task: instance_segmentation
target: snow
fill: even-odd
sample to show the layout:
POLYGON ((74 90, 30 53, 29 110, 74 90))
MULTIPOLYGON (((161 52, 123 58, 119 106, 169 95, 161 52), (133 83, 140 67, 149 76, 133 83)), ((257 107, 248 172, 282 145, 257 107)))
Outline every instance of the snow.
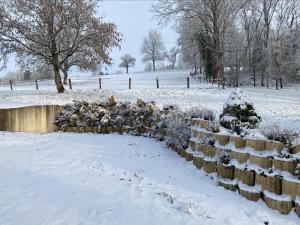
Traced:
POLYGON ((294 140, 293 145, 296 146, 300 145, 300 138, 296 138, 298 139, 294 140))
POLYGON ((218 178, 218 181, 224 184, 233 185, 237 185, 238 183, 238 181, 236 179, 232 180, 227 179, 223 178, 218 178))
POLYGON ((265 191, 263 192, 266 197, 277 201, 284 201, 288 202, 292 201, 292 200, 291 196, 285 195, 278 195, 268 191, 265 191))
POLYGON ((222 117, 222 121, 227 122, 231 122, 237 119, 236 118, 236 117, 231 116, 227 115, 225 115, 222 117))
POLYGON ((120 135, 75 134, 67 133, 57 133, 44 135, 0 132, 0 141, 0 225, 38 225, 49 224, 53 225, 100 224, 128 224, 148 225, 157 224, 192 224, 211 225, 215 224, 238 225, 262 224, 266 221, 273 225, 285 224, 290 225, 298 224, 299 220, 293 211, 288 215, 282 215, 270 209, 261 201, 257 203, 251 202, 239 196, 237 192, 229 192, 215 185, 213 181, 201 171, 197 169, 190 163, 181 158, 174 152, 167 148, 160 142, 150 139, 120 135))
POLYGON ((242 90, 238 88, 235 88, 225 102, 223 108, 226 109, 228 107, 237 106, 239 105, 241 109, 245 109, 247 108, 246 103, 249 103, 249 101, 244 95, 242 90))
POLYGON ((250 193, 260 193, 261 191, 261 187, 257 186, 249 186, 245 184, 244 184, 240 181, 238 181, 239 190, 240 189, 244 191, 246 191, 250 193))
MULTIPOLYGON (((160 106, 167 104, 178 104, 184 111, 193 107, 206 107, 216 111, 219 115, 221 113, 224 103, 233 89, 229 88, 224 90, 215 85, 200 83, 190 77, 191 89, 186 89, 186 77, 189 76, 188 72, 179 71, 173 72, 141 73, 125 75, 126 74, 102 76, 102 90, 99 90, 98 81, 98 77, 71 77, 74 90, 70 91, 66 86, 67 92, 63 94, 57 94, 54 85, 53 81, 39 81, 39 91, 35 91, 35 82, 28 82, 14 86, 14 91, 10 91, 8 84, 0 83, 0 108, 17 107, 30 105, 57 104, 62 105, 66 103, 70 103, 74 100, 79 100, 86 99, 90 101, 104 100, 112 95, 123 101, 136 101, 139 97, 146 101, 154 101, 160 106), (132 77, 132 89, 128 90, 128 78, 132 77), (160 83, 160 89, 156 89, 156 77, 159 77, 160 83)), ((255 108, 262 117, 262 125, 275 121, 284 128, 291 128, 300 131, 300 94, 299 87, 295 86, 287 89, 279 90, 256 87, 240 87, 246 97, 253 103, 255 108)))

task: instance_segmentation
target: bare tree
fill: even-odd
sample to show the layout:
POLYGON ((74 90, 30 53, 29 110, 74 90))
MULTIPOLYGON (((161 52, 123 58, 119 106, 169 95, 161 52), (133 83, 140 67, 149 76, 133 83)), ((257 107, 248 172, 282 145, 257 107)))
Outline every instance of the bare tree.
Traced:
POLYGON ((171 69, 174 70, 176 64, 178 53, 179 55, 180 51, 178 48, 175 47, 173 48, 168 52, 165 52, 165 56, 167 60, 171 63, 171 69))
POLYGON ((299 9, 300 3, 296 0, 283 0, 279 1, 275 10, 274 17, 276 21, 273 26, 275 27, 271 30, 271 49, 272 65, 273 71, 275 75, 276 85, 276 89, 283 88, 283 76, 290 77, 294 76, 299 68, 299 59, 296 54, 297 43, 297 33, 299 30, 299 24, 296 23, 300 18, 300 14, 299 9))
MULTIPOLYGON (((52 66, 55 77, 56 86, 59 93, 64 92, 64 87, 61 80, 60 71, 65 62, 69 60, 77 51, 91 47, 91 43, 95 42, 98 43, 104 37, 101 31, 102 23, 100 19, 96 17, 97 0, 38 0, 12 0, 8 1, 4 0, 0 0, 0 5, 2 6, 0 24, 1 28, 0 33, 0 49, 4 49, 4 59, 15 52, 19 58, 26 57, 33 57, 44 62, 44 63, 52 66), (68 40, 68 45, 66 42, 61 40, 68 40)), ((114 37, 116 41, 112 44, 117 46, 119 39, 119 34, 116 30, 115 26, 111 25, 109 29, 112 34, 108 37, 114 37)), ((100 47, 96 51, 102 48, 100 47)))
POLYGON ((124 55, 122 58, 121 56, 122 63, 118 66, 124 68, 125 68, 128 75, 129 69, 129 68, 135 66, 136 60, 135 58, 128 54, 124 55))
POLYGON ((159 0, 159 3, 154 6, 154 10, 162 22, 167 21, 176 17, 180 19, 183 17, 192 18, 197 18, 201 24, 199 27, 204 27, 206 32, 209 34, 209 38, 211 42, 209 46, 211 51, 213 63, 212 61, 212 75, 214 79, 222 78, 224 70, 223 68, 224 58, 224 39, 226 30, 230 24, 234 21, 239 10, 245 5, 247 1, 241 0, 172 0, 159 0))
MULTIPOLYGON (((95 21, 91 30, 95 35, 88 39, 83 42, 77 49, 74 54, 68 57, 61 66, 61 69, 64 75, 64 83, 67 83, 68 76, 68 72, 72 67, 76 67, 82 71, 96 71, 104 66, 112 64, 112 60, 110 56, 110 52, 113 47, 119 47, 120 35, 116 32, 116 28, 114 24, 110 23, 99 22, 95 21)), ((66 31, 64 37, 61 41, 65 46, 66 49, 71 46, 68 36, 72 36, 72 31, 66 31)))
POLYGON ((229 77, 229 83, 230 87, 233 83, 233 86, 238 87, 240 83, 240 74, 242 66, 242 64, 246 58, 247 50, 247 44, 245 34, 240 30, 236 27, 230 27, 227 32, 225 36, 225 63, 229 66, 230 70, 229 77))
POLYGON ((162 38, 162 35, 157 31, 151 30, 153 31, 149 31, 148 36, 145 38, 144 39, 141 51, 144 57, 143 56, 143 61, 146 62, 151 61, 152 63, 152 68, 154 72, 156 69, 156 61, 163 60, 164 58, 164 50, 165 50, 162 38))
POLYGON ((278 5, 279 0, 263 0, 262 7, 263 18, 264 26, 263 31, 264 37, 263 35, 264 57, 264 64, 263 69, 261 75, 261 86, 264 87, 265 85, 265 75, 267 79, 267 88, 269 88, 269 72, 268 68, 269 64, 270 56, 269 50, 270 51, 269 47, 270 33, 272 20, 276 9, 277 3, 278 5))
POLYGON ((198 43, 195 37, 197 32, 195 28, 193 27, 194 23, 193 20, 189 19, 183 18, 180 22, 177 27, 177 31, 179 35, 178 42, 179 47, 180 45, 181 51, 181 58, 180 58, 186 67, 187 68, 193 70, 195 75, 198 73, 198 69, 200 68, 200 74, 201 72, 201 64, 199 64, 201 60, 199 60, 202 56, 199 50, 198 43))
POLYGON ((248 60, 247 60, 249 71, 252 77, 253 81, 253 85, 256 86, 257 75, 257 71, 260 66, 261 62, 263 39, 262 19, 263 13, 259 9, 261 1, 259 0, 253 0, 241 10, 240 18, 240 22, 243 28, 245 35, 246 47, 248 60))

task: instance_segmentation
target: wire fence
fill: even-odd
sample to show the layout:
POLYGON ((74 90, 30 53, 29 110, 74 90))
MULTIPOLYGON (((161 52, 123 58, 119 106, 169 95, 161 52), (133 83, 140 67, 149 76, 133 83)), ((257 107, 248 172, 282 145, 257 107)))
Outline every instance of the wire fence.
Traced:
MULTIPOLYGON (((68 80, 67 84, 65 84, 65 88, 71 90, 98 90, 139 89, 183 89, 198 88, 201 86, 206 85, 206 87, 224 87, 225 83, 218 80, 208 82, 200 77, 196 76, 191 76, 187 77, 183 77, 163 78, 155 77, 157 78, 134 78, 128 77, 128 79, 122 79, 103 77, 85 77, 69 79, 68 80)), ((0 90, 3 91, 8 90, 13 91, 17 91, 21 90, 28 91, 32 90, 32 91, 55 90, 56 86, 53 80, 41 80, 19 81, 10 80, 6 81, 0 81, 0 90)))

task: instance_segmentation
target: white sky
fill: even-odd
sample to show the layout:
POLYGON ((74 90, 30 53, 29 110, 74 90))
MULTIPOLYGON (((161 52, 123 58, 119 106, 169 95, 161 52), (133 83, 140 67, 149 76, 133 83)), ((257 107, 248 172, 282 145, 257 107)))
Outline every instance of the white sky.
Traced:
POLYGON ((150 12, 152 5, 156 1, 146 0, 104 0, 102 4, 103 8, 102 12, 103 11, 107 21, 111 21, 117 25, 119 30, 123 35, 123 41, 121 44, 121 50, 113 50, 113 57, 115 62, 110 71, 114 71, 119 70, 118 66, 120 63, 120 57, 127 53, 132 55, 136 57, 137 61, 134 71, 140 71, 144 69, 145 65, 141 59, 141 55, 140 51, 143 39, 147 34, 150 29, 155 29, 159 30, 162 34, 164 39, 165 47, 169 49, 175 46, 177 39, 177 35, 175 31, 170 27, 159 27, 156 20, 153 18, 154 14, 150 12))
MULTIPOLYGON (((136 72, 144 70, 145 65, 141 59, 141 55, 140 51, 143 39, 147 34, 150 29, 158 29, 162 34, 164 39, 165 47, 169 49, 175 46, 177 38, 176 32, 170 27, 159 27, 156 20, 153 18, 154 14, 150 12, 152 4, 156 1, 148 0, 104 0, 100 5, 99 13, 104 14, 106 20, 115 23, 118 27, 119 32, 121 32, 123 36, 123 40, 121 44, 121 50, 115 48, 112 53, 112 57, 114 60, 114 65, 107 69, 111 73, 121 69, 117 66, 120 64, 120 57, 125 54, 130 54, 137 58, 136 66, 131 70, 136 72)), ((12 58, 8 64, 6 70, 0 72, 0 76, 5 74, 9 71, 14 71, 18 68, 13 58, 12 58)), ((80 74, 81 72, 74 71, 73 74, 80 74)))

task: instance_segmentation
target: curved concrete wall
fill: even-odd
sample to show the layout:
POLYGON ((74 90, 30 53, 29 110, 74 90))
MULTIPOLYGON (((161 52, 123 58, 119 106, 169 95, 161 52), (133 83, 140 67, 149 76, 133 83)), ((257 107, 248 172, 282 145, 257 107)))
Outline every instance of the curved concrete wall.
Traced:
POLYGON ((60 112, 63 108, 61 106, 53 105, 46 105, 44 106, 33 106, 17 108, 5 109, 0 109, 0 131, 21 132, 43 133, 47 133, 56 131, 57 129, 54 123, 56 117, 60 112))

